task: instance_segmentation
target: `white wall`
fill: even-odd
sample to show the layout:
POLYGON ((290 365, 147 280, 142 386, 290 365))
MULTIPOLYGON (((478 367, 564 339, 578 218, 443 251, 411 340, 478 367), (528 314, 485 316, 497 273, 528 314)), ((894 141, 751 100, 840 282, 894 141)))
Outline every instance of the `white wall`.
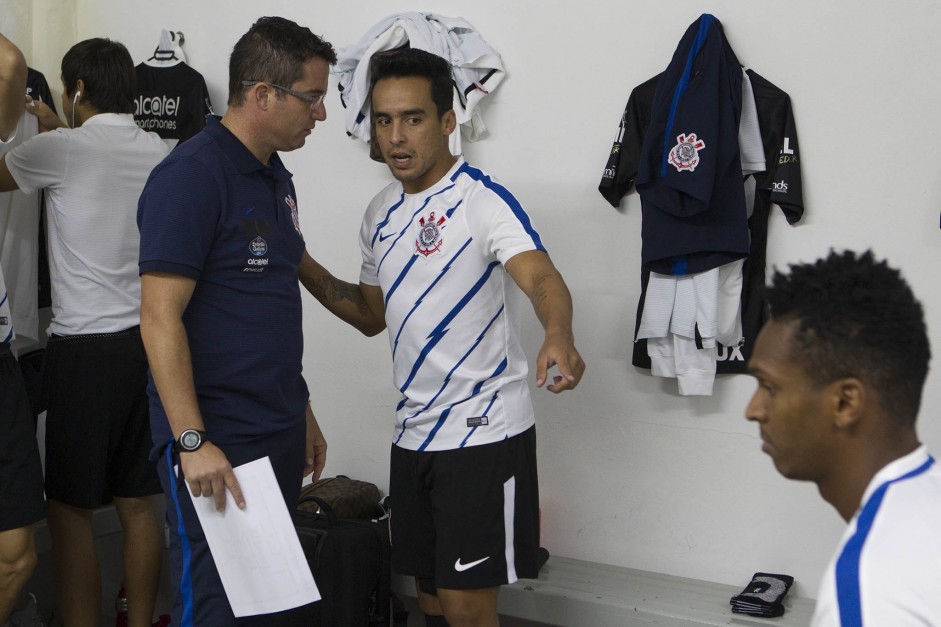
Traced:
MULTIPOLYGON (((761 451, 756 429, 741 416, 754 384, 745 376, 721 378, 712 398, 679 398, 673 382, 653 379, 629 365, 638 284, 640 207, 634 194, 616 211, 595 191, 625 102, 633 86, 664 69, 687 25, 706 10, 719 17, 739 58, 792 95, 802 148, 806 216, 801 226, 789 227, 778 212, 771 223, 770 263, 817 258, 831 247, 872 248, 901 267, 926 305, 936 351, 941 351, 941 293, 934 278, 939 259, 939 97, 937 33, 941 27, 941 8, 932 0, 846 0, 627 2, 605 0, 523 2, 442 0, 423 6, 367 0, 352 3, 335 0, 203 1, 77 0, 77 37, 108 36, 124 41, 137 61, 151 55, 162 27, 184 31, 189 62, 206 76, 217 110, 224 110, 227 58, 232 45, 259 14, 280 14, 310 26, 338 46, 354 42, 379 19, 397 10, 422 10, 465 17, 502 53, 509 76, 484 110, 491 135, 479 144, 465 144, 467 157, 499 176, 527 206, 575 297, 577 342, 589 366, 580 388, 559 397, 537 391, 544 543, 554 554, 742 585, 758 570, 793 574, 799 594, 811 596, 844 524, 811 485, 784 481, 761 451)), ((395 401, 386 339, 366 339, 325 314, 309 296, 305 301, 306 373, 331 450, 326 473, 345 473, 386 485, 389 438, 395 401)), ((302 222, 312 254, 340 275, 355 281, 358 272, 357 227, 367 200, 389 179, 384 167, 368 160, 364 146, 345 137, 338 95, 332 90, 326 101, 331 118, 319 125, 306 148, 285 157, 298 185, 302 222)), ((939 374, 930 375, 921 432, 923 440, 941 453, 941 427, 933 414, 939 403, 939 374)), ((534 317, 525 328, 527 348, 534 355, 541 337, 534 317)), ((53 79, 58 76, 58 63, 40 69, 53 79)))

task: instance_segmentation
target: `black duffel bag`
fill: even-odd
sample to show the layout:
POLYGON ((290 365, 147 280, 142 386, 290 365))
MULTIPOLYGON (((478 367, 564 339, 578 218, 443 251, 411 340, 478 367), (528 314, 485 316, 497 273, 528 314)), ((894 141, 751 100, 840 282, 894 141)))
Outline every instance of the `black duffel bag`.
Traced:
POLYGON ((388 627, 392 625, 405 625, 407 616, 398 600, 393 601, 391 590, 391 575, 389 534, 387 519, 373 520, 339 518, 327 502, 315 496, 304 496, 300 501, 295 517, 295 526, 303 550, 322 598, 317 602, 285 613, 281 624, 308 627, 388 627), (301 504, 314 504, 319 506, 320 514, 299 508, 301 504))

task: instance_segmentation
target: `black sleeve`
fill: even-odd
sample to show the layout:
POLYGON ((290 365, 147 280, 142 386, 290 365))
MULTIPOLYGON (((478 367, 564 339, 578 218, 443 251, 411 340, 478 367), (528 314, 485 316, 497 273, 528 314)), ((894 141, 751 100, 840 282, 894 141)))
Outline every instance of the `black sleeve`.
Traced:
POLYGON ((644 136, 649 126, 656 90, 662 74, 658 75, 633 88, 621 118, 618 133, 612 146, 598 190, 613 207, 618 207, 620 201, 632 188, 638 171, 643 144, 644 136))
POLYGON ((213 111, 207 84, 202 76, 194 71, 195 75, 191 92, 187 99, 189 103, 187 119, 181 121, 179 140, 182 142, 200 132, 206 126, 206 119, 213 111))
POLYGON ((618 207, 620 201, 631 189, 637 172, 644 131, 639 122, 637 88, 632 92, 621 118, 617 135, 612 145, 599 187, 599 192, 614 207, 618 207))
POLYGON ((804 211, 799 146, 793 114, 788 97, 784 135, 774 168, 774 174, 770 184, 770 200, 781 208, 789 224, 795 223, 801 219, 804 211))

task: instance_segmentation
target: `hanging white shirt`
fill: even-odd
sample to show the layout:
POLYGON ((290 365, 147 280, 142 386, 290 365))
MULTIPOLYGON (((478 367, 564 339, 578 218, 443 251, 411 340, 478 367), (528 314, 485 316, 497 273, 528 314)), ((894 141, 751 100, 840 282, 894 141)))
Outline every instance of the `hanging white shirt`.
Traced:
POLYGON ((463 17, 455 18, 420 12, 406 12, 388 16, 372 27, 357 43, 340 48, 337 53, 338 61, 330 71, 339 77, 339 88, 345 109, 347 133, 369 143, 371 130, 369 91, 370 86, 369 61, 374 53, 398 48, 406 45, 436 54, 450 63, 455 86, 454 112, 463 133, 452 133, 450 137, 450 150, 455 157, 461 154, 461 134, 469 141, 476 141, 487 130, 477 105, 480 101, 495 90, 506 75, 500 54, 487 43, 463 17))

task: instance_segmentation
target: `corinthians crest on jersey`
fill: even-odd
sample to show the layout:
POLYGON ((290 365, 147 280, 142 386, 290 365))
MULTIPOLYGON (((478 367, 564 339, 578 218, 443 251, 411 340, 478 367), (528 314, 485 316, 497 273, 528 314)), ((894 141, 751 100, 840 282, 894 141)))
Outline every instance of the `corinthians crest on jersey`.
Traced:
POLYGON ((696 133, 682 134, 677 136, 677 143, 671 150, 668 157, 669 163, 673 165, 678 172, 687 171, 691 172, 694 171, 700 160, 698 152, 706 147, 705 142, 697 137, 696 133))
POLYGON ((425 258, 433 254, 441 252, 444 241, 441 233, 447 219, 443 214, 439 218, 433 210, 426 216, 421 216, 418 222, 419 226, 419 231, 416 240, 416 251, 425 258))

